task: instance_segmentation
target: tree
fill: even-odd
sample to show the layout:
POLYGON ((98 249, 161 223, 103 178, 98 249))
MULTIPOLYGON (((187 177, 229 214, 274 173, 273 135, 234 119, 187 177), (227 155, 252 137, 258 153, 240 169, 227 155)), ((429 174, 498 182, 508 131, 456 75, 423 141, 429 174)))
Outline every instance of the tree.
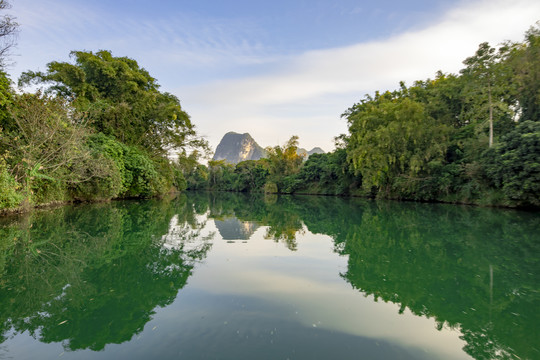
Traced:
POLYGON ((474 56, 468 57, 463 63, 468 66, 461 71, 465 81, 464 95, 468 104, 466 111, 466 117, 472 122, 485 119, 487 113, 489 128, 489 147, 492 147, 494 142, 494 116, 497 115, 500 119, 511 112, 505 98, 509 93, 508 84, 510 81, 510 73, 506 63, 500 61, 502 54, 492 47, 486 42, 480 44, 474 56))
POLYGON ((267 151, 267 157, 269 161, 269 170, 271 175, 276 176, 287 176, 298 172, 303 160, 303 157, 297 153, 298 147, 298 136, 295 135, 290 138, 284 146, 267 147, 265 150, 267 151))
POLYGON ((46 73, 29 71, 22 74, 18 82, 20 86, 32 84, 47 85, 46 92, 56 94, 71 102, 76 109, 86 114, 90 121, 90 125, 98 131, 115 137, 126 144, 140 146, 152 152, 164 155, 170 149, 184 149, 191 146, 198 147, 204 146, 205 142, 196 136, 195 129, 188 115, 182 108, 178 99, 172 94, 160 92, 158 83, 145 69, 140 67, 135 60, 125 57, 115 57, 108 51, 103 50, 98 52, 72 51, 71 56, 74 60, 74 64, 63 62, 52 62, 48 64, 46 73))
POLYGON ((210 160, 208 163, 208 169, 209 173, 208 184, 209 188, 216 190, 232 190, 233 184, 235 182, 234 175, 234 165, 229 163, 224 160, 210 160))
POLYGON ((515 86, 516 93, 517 107, 521 114, 520 121, 530 120, 535 121, 540 121, 540 21, 526 32, 524 43, 508 44, 506 50, 504 59, 509 65, 513 72, 513 76, 511 84, 515 86))
POLYGON ((510 200, 512 204, 540 206, 540 164, 538 160, 540 157, 540 122, 528 120, 521 123, 511 132, 504 136, 501 140, 500 144, 491 151, 486 154, 488 165, 488 174, 495 183, 497 187, 501 188, 506 197, 510 200))
MULTIPOLYGON (((13 16, 12 16, 6 14, 0 17, 0 67, 4 67, 6 57, 8 56, 11 49, 15 44, 16 37, 18 30, 18 24, 13 16)), ((7 9, 12 8, 8 1, 4 0, 0 0, 0 11, 4 11, 7 9)))
POLYGON ((240 191, 262 191, 267 178, 269 174, 265 161, 257 160, 249 160, 238 163, 235 168, 235 173, 237 177, 235 185, 235 190, 240 191))
POLYGON ((429 172, 429 163, 433 161, 442 161, 446 150, 448 129, 445 125, 438 124, 426 114, 423 105, 408 98, 400 99, 393 99, 390 95, 365 100, 348 118, 350 135, 348 143, 348 157, 356 173, 362 174, 362 185, 368 193, 374 187, 389 194, 392 184, 397 177, 415 178, 421 176, 426 176, 429 172))
POLYGON ((1 137, 2 148, 6 150, 5 155, 13 165, 13 171, 16 180, 24 185, 26 198, 31 202, 34 182, 39 179, 54 183, 61 179, 63 183, 75 183, 87 180, 92 174, 85 173, 90 159, 89 151, 84 147, 85 138, 87 134, 84 121, 63 99, 39 94, 24 94, 15 96, 9 110, 10 117, 13 121, 15 128, 11 135, 1 137))

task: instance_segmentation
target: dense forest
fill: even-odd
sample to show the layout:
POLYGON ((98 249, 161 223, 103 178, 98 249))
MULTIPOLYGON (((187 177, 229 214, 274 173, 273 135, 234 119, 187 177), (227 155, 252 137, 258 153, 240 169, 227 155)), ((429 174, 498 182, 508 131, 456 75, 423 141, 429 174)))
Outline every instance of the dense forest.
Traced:
MULTIPOLYGON (((508 42, 496 49, 485 43, 481 44, 475 54, 464 61, 465 67, 457 74, 437 73, 434 79, 419 81, 408 87, 401 83, 399 89, 368 95, 345 111, 342 116, 348 124, 348 133, 336 137, 336 149, 331 153, 311 155, 307 160, 297 153, 298 137, 293 135, 285 145, 267 148, 267 158, 232 165, 222 161, 209 161, 207 165, 201 164, 201 155, 208 152, 208 145, 196 132, 193 123, 174 95, 160 91, 157 81, 133 59, 113 56, 109 51, 72 51, 71 62, 50 62, 44 72, 27 71, 18 79, 17 88, 6 72, 6 64, 18 27, 13 18, 6 15, 0 21, 0 211, 27 209, 39 205, 59 202, 108 200, 118 198, 151 197, 186 189, 204 189, 225 191, 341 195, 488 205, 540 207, 540 49, 540 26, 531 27, 522 43, 508 42), (178 160, 172 161, 169 155, 173 151, 179 153, 178 160)), ((1 0, 0 11, 10 5, 1 0)))
POLYGON ((497 49, 485 43, 480 44, 475 54, 463 61, 464 67, 458 74, 437 73, 434 79, 419 81, 408 87, 402 82, 396 91, 377 92, 373 95, 368 95, 345 111, 342 116, 348 123, 348 133, 336 138, 336 149, 331 153, 311 155, 306 161, 297 153, 298 137, 294 136, 283 146, 267 148, 268 158, 255 161, 248 161, 233 165, 220 161, 210 161, 208 168, 187 157, 182 165, 189 189, 208 189, 234 191, 253 191, 365 196, 383 198, 503 206, 540 207, 540 26, 536 25, 527 31, 523 42, 507 42, 497 49))

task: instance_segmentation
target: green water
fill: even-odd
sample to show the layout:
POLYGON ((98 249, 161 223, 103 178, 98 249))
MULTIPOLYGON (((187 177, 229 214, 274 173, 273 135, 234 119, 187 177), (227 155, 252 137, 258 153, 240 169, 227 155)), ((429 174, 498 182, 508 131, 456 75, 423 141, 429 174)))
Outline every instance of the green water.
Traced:
POLYGON ((370 201, 324 197, 271 197, 230 194, 191 193, 167 200, 129 201, 48 209, 25 216, 0 218, 0 359, 179 359, 540 359, 540 213, 446 205, 370 201))

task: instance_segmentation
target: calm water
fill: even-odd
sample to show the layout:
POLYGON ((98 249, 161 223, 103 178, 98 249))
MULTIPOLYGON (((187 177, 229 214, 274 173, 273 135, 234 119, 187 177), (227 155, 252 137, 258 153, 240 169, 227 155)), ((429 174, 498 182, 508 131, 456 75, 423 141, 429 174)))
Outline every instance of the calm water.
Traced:
POLYGON ((540 359, 540 213, 458 206, 369 201, 321 197, 271 197, 228 194, 192 193, 170 200, 135 201, 67 207, 36 212, 29 216, 0 219, 0 359, 178 359, 540 359))

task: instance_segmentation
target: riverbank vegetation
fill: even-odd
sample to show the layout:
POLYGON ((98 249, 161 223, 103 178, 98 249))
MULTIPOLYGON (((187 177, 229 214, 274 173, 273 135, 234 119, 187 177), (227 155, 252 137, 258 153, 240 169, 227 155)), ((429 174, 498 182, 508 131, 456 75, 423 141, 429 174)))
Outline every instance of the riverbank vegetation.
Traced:
MULTIPOLYGON (((0 211, 23 209, 50 203, 74 201, 96 201, 117 198, 158 196, 174 190, 182 190, 186 187, 183 175, 176 163, 169 161, 168 156, 172 150, 185 154, 189 149, 204 149, 207 145, 196 133, 190 118, 174 95, 160 91, 157 81, 133 59, 113 56, 109 51, 72 51, 71 62, 50 62, 44 72, 27 71, 19 78, 17 91, 4 66, 0 70, 0 211), (22 92, 30 87, 34 92, 22 92)), ((7 51, 13 44, 17 26, 13 18, 6 15, 0 23, 2 45, 5 50, 0 50, 0 57, 5 64, 7 51)), ((3 1, 1 10, 10 5, 3 1)))
POLYGON ((13 208, 76 200, 101 200, 130 197, 148 197, 164 194, 174 188, 183 191, 185 182, 181 172, 167 157, 169 151, 204 146, 204 142, 197 138, 193 124, 177 98, 170 94, 159 92, 157 82, 132 59, 112 56, 109 51, 71 53, 74 63, 49 63, 46 72, 25 72, 19 80, 19 86, 34 85, 41 89, 34 93, 18 93, 14 91, 5 72, 0 73, 4 85, 1 89, 2 109, 0 152, 0 208, 13 208))
POLYGON ((311 155, 305 163, 297 153, 298 137, 292 137, 286 145, 267 149, 269 156, 265 159, 244 162, 234 165, 221 161, 210 161, 208 167, 192 162, 185 162, 182 166, 189 189, 200 189, 365 196, 381 198, 504 206, 540 207, 540 28, 537 24, 528 31, 523 42, 515 43, 508 42, 497 48, 482 42, 475 54, 463 61, 464 67, 458 74, 437 73, 434 79, 419 80, 410 86, 400 83, 399 89, 367 95, 342 114, 348 124, 348 133, 336 138, 336 149, 331 153, 311 155))
MULTIPOLYGON (((380 92, 366 96, 343 113, 349 132, 336 137, 336 150, 325 154, 315 154, 306 159, 298 154, 298 137, 294 136, 284 145, 267 148, 267 158, 255 161, 246 161, 235 165, 222 161, 209 161, 207 166, 199 162, 201 153, 208 149, 206 142, 197 136, 194 125, 174 95, 160 91, 157 81, 133 59, 113 56, 109 51, 72 51, 71 62, 50 62, 44 72, 26 71, 18 80, 18 91, 6 71, 5 60, 17 29, 14 19, 6 15, 0 22, 0 97, 0 211, 17 210, 56 202, 95 201, 123 198, 158 196, 173 190, 200 189, 225 191, 367 196, 380 198, 506 206, 540 207, 540 25, 531 28, 520 43, 507 42, 498 48, 482 43, 475 54, 465 60, 463 69, 457 74, 437 73, 434 78, 418 81, 408 87, 402 82, 397 90, 380 92), (170 161, 171 150, 180 154, 177 160, 170 161)), ((9 4, 0 1, 0 11, 9 4)))

